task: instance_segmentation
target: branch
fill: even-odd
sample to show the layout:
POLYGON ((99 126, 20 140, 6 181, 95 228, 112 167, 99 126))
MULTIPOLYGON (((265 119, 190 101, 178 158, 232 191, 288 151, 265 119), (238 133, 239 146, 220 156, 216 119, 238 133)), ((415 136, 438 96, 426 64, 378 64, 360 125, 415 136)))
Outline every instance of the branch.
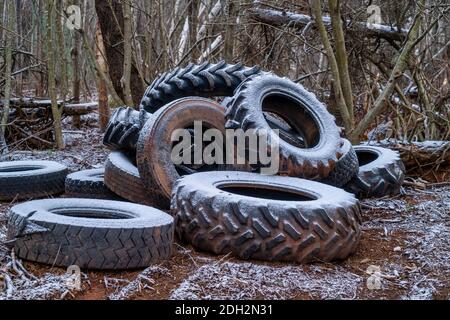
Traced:
MULTIPOLYGON (((255 8, 251 8, 246 11, 247 16, 253 20, 275 26, 289 26, 301 29, 305 26, 313 22, 313 19, 310 15, 300 14, 284 11, 255 8)), ((399 31, 390 26, 378 24, 371 24, 370 28, 366 22, 354 22, 347 20, 345 22, 345 26, 348 32, 356 32, 360 33, 362 29, 366 36, 371 37, 388 39, 398 41, 403 41, 407 34, 407 30, 403 29, 399 31)), ((322 16, 322 22, 327 28, 331 28, 331 20, 329 16, 322 16)))

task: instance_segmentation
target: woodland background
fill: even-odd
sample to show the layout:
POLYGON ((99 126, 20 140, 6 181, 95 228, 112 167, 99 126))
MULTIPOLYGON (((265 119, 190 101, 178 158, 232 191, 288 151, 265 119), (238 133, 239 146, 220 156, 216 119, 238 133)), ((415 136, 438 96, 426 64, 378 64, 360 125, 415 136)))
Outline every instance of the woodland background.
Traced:
POLYGON ((47 140, 40 130, 29 126, 16 129, 9 119, 15 105, 26 104, 40 98, 50 99, 52 106, 50 123, 54 126, 54 137, 46 136, 60 148, 64 145, 61 133, 61 111, 64 104, 89 101, 99 101, 100 128, 105 128, 112 108, 122 105, 137 107, 146 87, 163 72, 192 63, 226 61, 250 66, 255 65, 298 82, 317 95, 327 106, 352 141, 393 138, 400 141, 448 140, 450 131, 449 112, 449 29, 448 13, 450 5, 446 1, 432 0, 365 1, 361 0, 292 1, 206 0, 62 0, 0 0, 0 88, 2 115, 2 133, 6 133, 6 142, 22 131, 21 140, 32 134, 34 139, 47 140), (70 7, 77 6, 80 10, 80 29, 70 27, 74 12, 70 7), (381 26, 369 27, 366 22, 381 22, 381 26))

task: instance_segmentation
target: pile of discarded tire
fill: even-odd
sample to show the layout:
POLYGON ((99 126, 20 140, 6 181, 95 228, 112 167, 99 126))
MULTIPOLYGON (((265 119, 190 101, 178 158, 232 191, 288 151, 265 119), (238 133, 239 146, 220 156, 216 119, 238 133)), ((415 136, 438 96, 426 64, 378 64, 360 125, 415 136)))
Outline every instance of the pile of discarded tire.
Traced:
POLYGON ((199 250, 216 254, 232 254, 243 259, 304 262, 344 259, 355 251, 361 236, 361 210, 358 198, 393 195, 399 192, 404 176, 404 168, 398 153, 384 148, 361 145, 356 147, 343 137, 333 117, 314 95, 292 81, 258 69, 221 62, 214 64, 190 65, 172 70, 155 79, 145 92, 138 112, 133 108, 119 107, 112 116, 104 136, 104 144, 112 150, 103 168, 67 174, 67 168, 45 163, 0 163, 0 184, 9 188, 0 188, 0 200, 23 199, 66 192, 65 198, 30 201, 11 207, 8 225, 8 239, 18 256, 29 260, 60 266, 78 265, 82 268, 105 269, 139 268, 170 257, 175 233, 180 241, 190 244, 199 250), (177 165, 172 162, 172 133, 178 129, 191 130, 194 121, 202 121, 221 132, 227 129, 277 130, 280 134, 278 175, 263 175, 253 166, 214 165, 203 163, 192 165, 177 165), (226 97, 219 103, 215 97, 226 97))

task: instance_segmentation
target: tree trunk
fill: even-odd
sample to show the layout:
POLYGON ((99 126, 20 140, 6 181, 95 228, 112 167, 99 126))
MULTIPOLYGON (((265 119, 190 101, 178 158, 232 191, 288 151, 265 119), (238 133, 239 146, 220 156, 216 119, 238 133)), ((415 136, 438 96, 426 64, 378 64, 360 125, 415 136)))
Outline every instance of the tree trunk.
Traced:
POLYGON ((8 122, 9 116, 10 107, 11 85, 12 59, 12 45, 14 26, 14 16, 15 18, 14 9, 14 2, 9 0, 8 5, 8 25, 8 29, 5 34, 6 34, 5 63, 5 91, 4 89, 6 102, 5 103, 1 115, 1 125, 0 129, 3 140, 6 129, 6 126, 8 122))
POLYGON ((67 74, 67 64, 66 49, 64 37, 64 32, 61 20, 62 9, 64 5, 64 1, 60 0, 61 1, 57 1, 58 5, 56 15, 55 24, 57 36, 57 40, 59 56, 60 72, 60 88, 61 86, 60 94, 62 100, 66 100, 68 83, 67 74))
POLYGON ((132 46, 132 26, 131 5, 131 0, 129 0, 130 2, 123 2, 124 20, 124 49, 123 70, 123 74, 121 80, 122 86, 124 90, 124 99, 125 103, 129 106, 133 106, 133 101, 131 92, 130 81, 131 76, 132 46))
POLYGON ((342 91, 346 105, 348 110, 349 116, 351 123, 352 130, 354 126, 354 111, 352 89, 351 82, 349 74, 348 66, 347 53, 345 45, 345 39, 343 30, 342 25, 340 11, 340 0, 329 0, 330 19, 331 18, 332 31, 335 43, 335 55, 339 72, 340 82, 342 91))
POLYGON ((339 71, 336 59, 329 39, 327 33, 325 26, 322 20, 322 15, 321 0, 310 0, 311 9, 313 13, 319 32, 323 45, 324 46, 330 67, 332 76, 332 86, 336 99, 336 103, 339 109, 345 129, 347 133, 351 132, 352 128, 352 121, 349 114, 342 91, 340 80, 339 71))
POLYGON ((46 26, 47 36, 47 43, 48 57, 47 61, 48 73, 48 87, 49 95, 53 106, 51 106, 54 124, 54 131, 56 144, 58 149, 64 149, 64 144, 61 123, 61 111, 58 106, 57 97, 56 87, 55 68, 55 49, 53 41, 54 19, 55 11, 54 4, 53 0, 47 0, 47 22, 46 26))
MULTIPOLYGON (((103 133, 106 129, 108 123, 110 115, 110 110, 108 104, 107 85, 100 75, 98 81, 98 102, 99 116, 100 128, 103 133)), ((105 50, 104 46, 101 32, 99 24, 97 22, 96 31, 96 59, 100 68, 103 73, 107 74, 107 69, 106 62, 104 58, 105 54, 105 50)))
MULTIPOLYGON (((107 1, 101 0, 95 0, 95 7, 99 22, 106 51, 106 58, 110 77, 115 90, 122 101, 125 101, 124 90, 121 84, 121 80, 123 75, 124 57, 124 36, 123 32, 124 28, 124 19, 121 1, 117 0, 111 0, 107 1)), ((139 74, 133 61, 131 63, 131 79, 130 83, 132 99, 135 106, 138 106, 143 95, 144 89, 139 74)))

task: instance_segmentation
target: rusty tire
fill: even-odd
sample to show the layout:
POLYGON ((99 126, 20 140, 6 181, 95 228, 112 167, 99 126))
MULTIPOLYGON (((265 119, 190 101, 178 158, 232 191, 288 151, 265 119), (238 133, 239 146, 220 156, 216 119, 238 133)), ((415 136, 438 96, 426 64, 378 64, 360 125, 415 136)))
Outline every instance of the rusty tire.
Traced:
POLYGON ((105 166, 104 180, 107 187, 113 192, 127 200, 135 203, 165 208, 169 207, 168 202, 156 193, 148 192, 144 186, 132 157, 122 152, 114 151, 109 154, 105 166))
POLYGON ((148 191, 157 193, 169 200, 170 198, 173 185, 180 176, 179 172, 173 163, 171 158, 172 144, 171 137, 174 130, 179 129, 187 128, 195 121, 201 121, 209 127, 219 129, 223 134, 225 133, 224 122, 225 107, 211 100, 198 97, 187 97, 172 102, 163 108, 159 110, 147 121, 142 130, 137 145, 137 165, 143 181, 148 191))
POLYGON ((281 136, 279 147, 280 155, 280 174, 311 179, 322 179, 327 177, 342 154, 341 147, 343 142, 340 136, 340 130, 336 125, 333 117, 313 94, 304 89, 301 85, 295 83, 286 78, 281 78, 271 74, 263 74, 250 77, 237 88, 233 97, 228 104, 226 115, 226 128, 247 130, 248 129, 273 131, 265 117, 265 113, 271 113, 282 119, 302 137, 304 138, 305 148, 292 144, 281 136))
POLYGON ((250 76, 261 72, 258 67, 245 67, 240 63, 232 65, 223 61, 214 64, 206 62, 200 65, 190 64, 184 68, 177 68, 163 74, 154 80, 154 81, 146 90, 140 104, 140 109, 152 113, 168 103, 182 97, 191 96, 200 96, 204 97, 221 96, 231 96, 235 88, 244 80, 250 76))
POLYGON ((358 174, 348 183, 343 188, 360 198, 371 197, 380 197, 388 195, 394 195, 399 193, 405 176, 405 168, 398 152, 386 148, 362 145, 354 146, 354 148, 360 165, 358 174))
POLYGON ((345 258, 355 251, 361 235, 361 219, 359 202, 354 196, 340 189, 313 181, 290 177, 268 176, 244 172, 216 172, 212 173, 199 173, 182 177, 174 188, 171 206, 172 215, 175 215, 175 229, 179 238, 201 250, 218 254, 231 253, 241 258, 246 259, 293 261, 297 262, 326 261, 345 258))
POLYGON ((67 267, 73 265, 89 269, 129 269, 142 268, 170 257, 174 231, 173 218, 169 215, 155 208, 119 201, 65 198, 67 199, 54 199, 36 200, 16 205, 9 210, 8 231, 8 239, 13 241, 14 250, 18 257, 28 260, 51 265, 67 267))
POLYGON ((135 152, 136 146, 140 131, 143 125, 150 116, 150 114, 144 111, 139 112, 130 107, 118 107, 110 119, 104 134, 103 144, 112 150, 121 150, 129 152, 135 152))
POLYGON ((111 200, 121 200, 121 198, 108 189, 104 182, 104 178, 105 168, 100 168, 98 169, 94 169, 84 170, 72 173, 67 176, 65 182, 65 196, 69 197, 78 198, 110 199, 111 200))

